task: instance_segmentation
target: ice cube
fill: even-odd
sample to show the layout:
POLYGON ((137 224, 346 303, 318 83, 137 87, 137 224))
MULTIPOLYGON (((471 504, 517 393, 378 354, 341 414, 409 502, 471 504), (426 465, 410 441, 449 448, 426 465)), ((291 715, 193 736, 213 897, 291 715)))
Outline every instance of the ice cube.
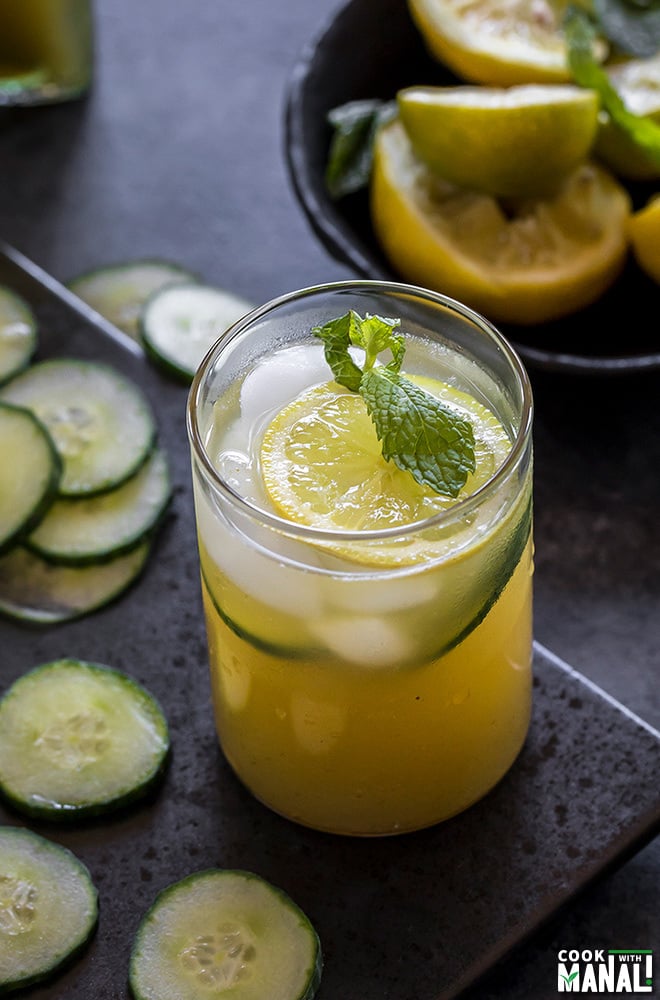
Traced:
POLYGON ((223 480, 239 495, 260 506, 266 505, 262 481, 258 470, 248 456, 241 452, 235 451, 222 451, 216 460, 216 467, 223 480))
POLYGON ((436 598, 438 593, 437 576, 427 571, 423 573, 398 576, 398 578, 366 579, 357 576, 353 579, 344 578, 338 583, 332 580, 326 581, 326 597, 329 603, 338 609, 345 611, 353 611, 358 614, 373 616, 415 607, 428 603, 436 598))
POLYGON ((381 618, 349 615, 328 616, 309 623, 309 630, 329 649, 345 661, 367 667, 387 667, 409 660, 414 654, 414 645, 397 628, 388 621, 381 618))
POLYGON ((237 417, 220 435, 216 432, 211 434, 207 443, 207 450, 213 462, 216 457, 215 452, 234 451, 249 455, 250 449, 250 436, 249 429, 245 421, 237 417))
POLYGON ((300 553, 299 545, 274 531, 268 531, 269 552, 255 545, 228 522, 220 512, 213 509, 210 499, 197 486, 195 499, 198 528, 201 540, 210 557, 235 585, 245 593, 275 609, 304 618, 321 615, 322 597, 320 588, 312 573, 301 567, 289 565, 286 560, 295 560, 300 553))
POLYGON ((259 361, 253 370, 246 377, 240 390, 240 404, 242 418, 250 425, 258 423, 266 413, 280 410, 289 402, 307 388, 330 379, 332 374, 325 360, 322 345, 318 344, 302 344, 287 348, 259 361))

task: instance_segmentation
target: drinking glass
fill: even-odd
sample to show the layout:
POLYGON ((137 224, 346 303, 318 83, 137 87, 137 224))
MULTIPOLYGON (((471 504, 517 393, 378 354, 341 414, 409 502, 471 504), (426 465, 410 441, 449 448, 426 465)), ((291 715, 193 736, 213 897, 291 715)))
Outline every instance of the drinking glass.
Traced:
POLYGON ((525 740, 530 720, 532 677, 532 398, 528 377, 515 351, 487 320, 451 298, 405 284, 351 280, 309 288, 279 297, 244 316, 215 344, 201 364, 190 390, 187 418, 214 709, 220 746, 235 773, 260 801, 291 820, 320 830, 349 835, 388 835, 427 827, 462 811, 484 796, 511 767, 525 740), (485 440, 497 430, 507 447, 475 492, 439 502, 440 508, 421 521, 345 531, 284 515, 264 485, 261 441, 271 420, 309 388, 333 379, 312 329, 350 311, 399 319, 407 342, 402 372, 424 385, 445 385, 449 401, 466 401, 485 440))

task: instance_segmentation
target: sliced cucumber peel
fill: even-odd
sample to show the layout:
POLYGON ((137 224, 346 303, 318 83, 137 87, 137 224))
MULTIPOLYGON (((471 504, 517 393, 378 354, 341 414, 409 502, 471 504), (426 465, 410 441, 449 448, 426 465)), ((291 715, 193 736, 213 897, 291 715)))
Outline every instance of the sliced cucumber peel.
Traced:
POLYGON ((132 950, 129 969, 129 982, 134 1000, 196 1000, 224 996, 240 1000, 312 1000, 319 986, 322 972, 322 955, 319 939, 309 919, 287 894, 251 872, 225 869, 211 869, 193 874, 163 890, 140 923, 132 950))
POLYGON ((0 883, 2 890, 0 897, 0 992, 6 993, 38 983, 54 975, 73 960, 86 945, 96 927, 98 916, 98 897, 89 872, 85 865, 69 850, 26 829, 5 826, 0 828, 0 883))
POLYGON ((28 537, 26 545, 43 558, 58 563, 70 565, 83 565, 112 559, 134 548, 152 533, 165 512, 171 496, 171 487, 167 461, 163 450, 156 449, 134 476, 114 490, 99 495, 81 499, 62 499, 54 503, 45 516, 28 537))
POLYGON ((291 642, 287 644, 257 635, 254 631, 235 621, 222 607, 216 597, 204 571, 203 567, 200 573, 204 591, 221 620, 238 638, 247 642, 256 649, 269 655, 285 659, 319 659, 328 657, 327 650, 320 646, 313 646, 302 641, 296 646, 291 642))
POLYGON ((174 282, 197 281, 197 276, 187 268, 166 260, 145 258, 101 267, 80 275, 68 282, 68 288, 98 313, 133 339, 139 341, 138 321, 143 304, 156 291, 174 282))
POLYGON ((143 686, 123 672, 104 665, 72 659, 62 659, 36 667, 16 680, 0 700, 0 791, 17 810, 31 816, 52 821, 76 819, 114 810, 145 795, 162 773, 170 747, 168 725, 159 703, 143 686))
POLYGON ((197 283, 181 283, 168 286, 154 293, 146 302, 141 313, 139 326, 142 343, 151 359, 169 374, 185 383, 190 383, 199 365, 210 348, 232 325, 253 308, 252 303, 223 289, 197 283))
MULTIPOLYGON (((474 586, 474 590, 464 587, 465 598, 462 617, 453 616, 450 628, 437 628, 429 638, 421 655, 417 649, 410 659, 401 659, 396 668, 417 667, 447 654, 474 631, 492 609, 506 588, 527 546, 532 528, 532 504, 530 498, 510 534, 506 536, 506 543, 479 576, 465 577, 474 586)), ((334 654, 327 646, 304 640, 304 635, 292 633, 290 642, 286 643, 273 634, 273 621, 266 616, 260 617, 252 612, 251 620, 246 612, 240 622, 221 605, 202 565, 201 574, 204 600, 209 600, 218 616, 231 632, 260 652, 286 660, 334 658, 334 654), (301 644, 293 645, 296 638, 301 644)))
POLYGON ((78 567, 51 564, 22 546, 16 546, 0 559, 0 613, 25 623, 37 625, 51 625, 78 618, 97 610, 115 600, 136 581, 144 567, 151 548, 150 542, 146 541, 128 553, 101 564, 78 567))
POLYGON ((8 380, 28 365, 36 349, 37 341, 37 322, 30 306, 21 297, 5 286, 0 286, 0 384, 8 380))
POLYGON ((128 379, 110 367, 99 363, 72 359, 59 359, 37 363, 0 388, 0 400, 31 410, 47 428, 63 461, 60 493, 65 496, 93 495, 114 488, 135 474, 147 457, 155 443, 156 427, 150 406, 140 389, 128 379))
POLYGON ((0 553, 6 551, 38 523, 54 501, 57 494, 62 468, 62 464, 51 437, 38 419, 28 410, 0 402, 0 520, 0 553))

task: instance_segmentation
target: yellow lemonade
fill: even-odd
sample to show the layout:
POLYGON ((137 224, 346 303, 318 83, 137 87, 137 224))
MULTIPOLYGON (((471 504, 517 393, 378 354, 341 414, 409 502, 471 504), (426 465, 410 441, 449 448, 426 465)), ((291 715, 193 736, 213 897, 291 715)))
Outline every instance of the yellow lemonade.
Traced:
MULTIPOLYGON (((226 757, 257 798, 292 819, 317 828, 341 833, 378 834, 418 829, 454 815, 484 795, 508 769, 521 748, 529 723, 531 692, 531 547, 529 543, 509 584, 481 625, 448 654, 417 665, 379 671, 360 669, 337 658, 291 658, 261 649, 228 626, 220 615, 211 595, 212 581, 203 590, 211 654, 211 675, 218 730, 226 757)), ((209 577, 214 578, 214 565, 208 559, 209 577)))
POLYGON ((201 452, 196 454, 193 430, 193 479, 214 708, 221 747, 233 770, 260 801, 292 820, 324 831, 353 835, 386 835, 418 829, 451 817, 482 797, 509 769, 525 741, 531 710, 532 576, 530 412, 520 420, 502 378, 493 376, 482 362, 431 337, 407 336, 406 376, 472 422, 476 463, 458 497, 440 496, 382 457, 380 443, 361 398, 333 382, 320 345, 305 339, 283 344, 255 359, 254 353, 209 394, 199 373, 192 390, 201 452))

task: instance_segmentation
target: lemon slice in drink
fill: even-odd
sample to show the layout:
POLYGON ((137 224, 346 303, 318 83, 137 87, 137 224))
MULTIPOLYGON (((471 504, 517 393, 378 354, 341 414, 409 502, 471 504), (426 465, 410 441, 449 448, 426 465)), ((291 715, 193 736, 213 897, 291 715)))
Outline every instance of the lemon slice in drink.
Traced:
MULTIPOLYGON (((316 636, 335 643, 342 637, 342 658, 372 662, 364 650, 365 634, 370 644, 385 631, 381 621, 374 636, 375 616, 360 613, 366 585, 373 599, 381 601, 389 591, 389 610, 398 609, 386 656, 387 665, 423 662, 444 653, 471 632, 484 618, 504 590, 528 545, 531 527, 530 490, 516 483, 481 501, 478 509, 441 525, 419 528, 399 538, 316 543, 327 555, 342 559, 336 568, 344 572, 346 560, 361 565, 368 575, 403 568, 411 570, 397 583, 385 578, 355 575, 349 588, 327 579, 324 594, 329 604, 323 616, 310 626, 316 636)), ((291 521, 337 531, 378 529, 408 525, 450 508, 456 502, 418 484, 411 475, 383 459, 379 440, 362 398, 332 382, 308 389, 277 414, 266 429, 261 448, 261 469, 266 490, 277 511, 291 521)), ((411 377, 427 391, 440 396, 443 402, 473 422, 476 467, 458 497, 459 501, 487 483, 512 448, 508 435, 492 411, 458 389, 428 378, 411 377)))
MULTIPOLYGON (((660 54, 648 59, 632 59, 609 66, 607 72, 611 82, 627 109, 634 114, 646 117, 660 126, 660 54)), ((603 111, 595 146, 595 153, 619 176, 632 180, 644 180, 660 178, 660 160, 651 157, 622 129, 603 111)))
MULTIPOLYGON (((469 81, 494 86, 508 86, 516 84, 566 82, 571 79, 567 61, 567 48, 561 24, 568 4, 565 0, 408 0, 411 15, 432 54, 461 77, 469 81)), ((602 59, 607 51, 603 43, 599 43, 597 54, 602 59)))
POLYGON ((631 205, 629 194, 606 170, 587 162, 569 176, 556 196, 550 199, 499 201, 491 196, 452 185, 432 172, 416 157, 402 124, 395 120, 378 131, 375 144, 370 197, 373 229, 393 267, 407 280, 458 298, 495 321, 525 324, 539 323, 566 315, 593 302, 610 286, 622 269, 628 250, 626 227, 631 205))
POLYGON ((508 88, 472 87, 410 87, 397 94, 399 115, 418 157, 451 183, 503 197, 534 197, 555 192, 567 176, 587 158, 597 133, 599 100, 595 91, 571 85, 528 85, 508 88))
POLYGON ((641 268, 655 281, 660 284, 660 194, 651 199, 645 207, 632 214, 629 224, 629 233, 634 256, 641 268))
MULTIPOLYGON (((261 469, 266 492, 279 514, 296 523, 336 531, 369 531, 414 524, 450 508, 458 501, 438 494, 383 457, 381 444, 362 397, 332 382, 309 389, 282 409, 267 427, 261 444, 261 469)), ((416 382, 473 423, 476 465, 457 499, 471 495, 493 475, 511 448, 509 437, 492 412, 465 393, 433 380, 415 378, 416 382)), ((430 528, 418 539, 380 540, 375 544, 332 543, 332 550, 360 561, 392 565, 412 563, 443 555, 454 540, 430 528)))

